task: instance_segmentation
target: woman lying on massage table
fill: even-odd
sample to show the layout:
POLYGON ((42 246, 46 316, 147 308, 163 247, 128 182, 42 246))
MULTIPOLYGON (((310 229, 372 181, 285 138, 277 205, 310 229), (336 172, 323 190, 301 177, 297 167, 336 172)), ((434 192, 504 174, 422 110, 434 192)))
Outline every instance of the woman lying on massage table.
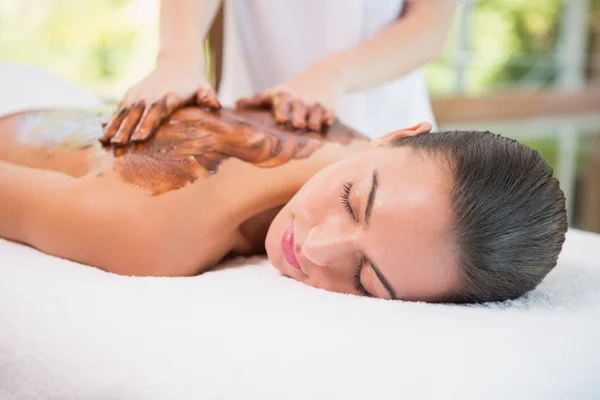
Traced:
POLYGON ((336 123, 325 135, 292 133, 275 125, 269 112, 244 110, 187 108, 177 111, 149 142, 122 148, 103 147, 97 140, 102 134, 100 116, 87 112, 67 111, 26 112, 0 119, 0 236, 36 247, 41 251, 119 274, 142 276, 192 276, 208 270, 229 254, 251 255, 266 251, 271 263, 284 275, 321 289, 376 297, 437 302, 491 301, 515 298, 534 288, 556 264, 567 227, 564 196, 548 165, 538 153, 514 141, 489 133, 467 132, 429 133, 429 123, 393 132, 371 143, 345 126, 336 123))

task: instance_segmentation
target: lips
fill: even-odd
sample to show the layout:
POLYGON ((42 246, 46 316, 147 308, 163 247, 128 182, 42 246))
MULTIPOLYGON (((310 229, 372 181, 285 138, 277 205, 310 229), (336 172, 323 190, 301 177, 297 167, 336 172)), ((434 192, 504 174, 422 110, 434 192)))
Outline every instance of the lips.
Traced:
POLYGON ((283 234, 281 244, 284 257, 288 264, 297 269, 302 270, 294 252, 294 238, 293 223, 291 223, 286 229, 283 234))

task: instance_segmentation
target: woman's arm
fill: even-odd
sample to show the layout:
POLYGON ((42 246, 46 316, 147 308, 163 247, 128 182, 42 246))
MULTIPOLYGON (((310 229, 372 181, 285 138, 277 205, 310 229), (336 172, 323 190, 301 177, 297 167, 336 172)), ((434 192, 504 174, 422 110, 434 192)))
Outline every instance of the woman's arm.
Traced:
POLYGON ((154 238, 150 232, 157 231, 146 229, 133 207, 135 202, 121 201, 131 197, 121 192, 111 193, 111 190, 102 190, 103 186, 89 180, 78 179, 56 172, 33 169, 0 161, 0 237, 28 244, 46 253, 97 267, 104 270, 129 275, 152 275, 159 265, 155 259, 161 259, 154 253, 157 245, 151 245, 154 238))
POLYGON ((162 0, 160 7, 160 46, 156 64, 165 62, 186 64, 201 69, 205 68, 205 61, 203 41, 221 3, 221 0, 162 0))
POLYGON ((456 0, 415 0, 407 2, 403 16, 392 25, 382 30, 379 34, 351 49, 330 55, 317 63, 322 68, 331 70, 332 76, 337 76, 338 82, 344 92, 352 92, 370 89, 397 79, 414 69, 440 56, 448 34, 456 6, 456 0))

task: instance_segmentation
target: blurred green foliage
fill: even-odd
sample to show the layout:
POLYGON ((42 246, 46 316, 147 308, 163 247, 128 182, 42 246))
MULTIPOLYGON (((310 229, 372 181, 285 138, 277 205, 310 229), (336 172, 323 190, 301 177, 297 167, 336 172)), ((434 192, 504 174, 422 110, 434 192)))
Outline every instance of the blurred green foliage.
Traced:
POLYGON ((131 85, 131 77, 139 78, 150 68, 154 59, 157 1, 113 0, 87 0, 83 1, 63 0, 3 0, 0 4, 0 58, 34 64, 52 71, 105 97, 116 97, 125 87, 127 80, 131 85))
MULTIPOLYGON (((478 4, 476 12, 476 20, 473 28, 477 32, 486 30, 496 20, 501 21, 502 31, 496 32, 496 40, 501 36, 504 43, 504 57, 505 61, 490 69, 481 80, 490 84, 501 82, 519 82, 522 87, 532 81, 535 86, 551 84, 556 74, 557 65, 554 58, 554 53, 558 40, 560 17, 562 0, 531 0, 525 1, 487 0, 478 4)), ((488 48, 494 40, 484 35, 474 35, 475 47, 484 49, 488 48)))
MULTIPOLYGON (((552 83, 558 66, 554 56, 557 43, 561 12, 564 0, 480 0, 474 4, 471 16, 466 26, 471 33, 466 49, 470 51, 466 69, 464 90, 470 94, 480 94, 500 88, 515 86, 527 86, 542 87, 552 83)), ((454 94, 456 75, 455 66, 459 61, 455 52, 457 45, 455 38, 458 22, 454 24, 454 31, 447 42, 445 56, 426 67, 431 94, 448 95, 454 94)))

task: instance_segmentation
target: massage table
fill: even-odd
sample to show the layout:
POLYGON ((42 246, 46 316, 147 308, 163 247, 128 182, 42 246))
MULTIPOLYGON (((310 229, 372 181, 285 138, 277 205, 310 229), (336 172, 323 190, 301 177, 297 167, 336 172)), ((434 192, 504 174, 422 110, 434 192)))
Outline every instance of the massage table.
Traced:
MULTIPOLYGON (((136 278, 115 275, 42 253, 30 247, 0 239, 0 399, 91 400, 196 399, 600 399, 600 235, 570 229, 558 265, 536 290, 514 301, 476 305, 447 305, 382 300, 326 292, 281 276, 263 257, 233 259, 214 270, 192 278, 136 278)), ((65 104, 94 106, 88 98, 73 96, 65 104)))
POLYGON ((191 278, 138 278, 119 276, 47 255, 19 244, 0 239, 0 400, 27 399, 79 400, 84 399, 378 399, 600 399, 600 235, 571 230, 557 267, 536 290, 517 300, 483 305, 439 305, 372 299, 326 292, 281 276, 263 257, 232 260, 216 270, 191 278))

